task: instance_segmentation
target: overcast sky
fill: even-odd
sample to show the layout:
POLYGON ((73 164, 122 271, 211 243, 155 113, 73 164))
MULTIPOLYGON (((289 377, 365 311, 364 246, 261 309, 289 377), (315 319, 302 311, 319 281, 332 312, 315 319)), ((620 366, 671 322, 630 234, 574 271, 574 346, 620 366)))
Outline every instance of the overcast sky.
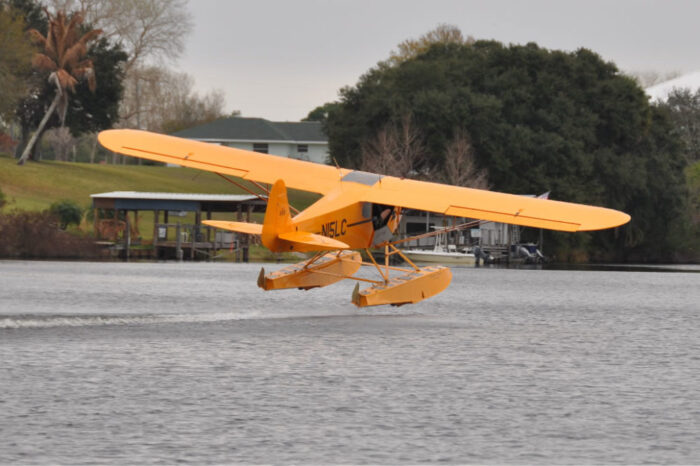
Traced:
POLYGON ((524 44, 531 41, 548 48, 571 51, 581 47, 590 48, 626 71, 688 72, 700 69, 700 1, 684 0, 521 0, 431 0, 188 0, 195 26, 182 57, 175 66, 193 76, 201 93, 218 87, 226 93, 226 110, 240 110, 243 116, 255 116, 277 121, 297 121, 317 106, 337 98, 340 87, 357 84, 358 77, 379 61, 386 59, 397 44, 408 38, 416 38, 442 23, 452 24, 478 39, 493 39, 506 43, 524 44))

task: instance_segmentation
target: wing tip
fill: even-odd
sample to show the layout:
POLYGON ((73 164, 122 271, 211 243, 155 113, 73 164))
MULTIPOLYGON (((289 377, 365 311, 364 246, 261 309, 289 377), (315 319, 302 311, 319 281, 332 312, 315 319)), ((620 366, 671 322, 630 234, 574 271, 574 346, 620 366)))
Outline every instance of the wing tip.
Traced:
POLYGON ((119 130, 111 129, 109 130, 104 130, 99 132, 97 137, 99 144, 108 149, 113 150, 117 146, 116 141, 119 136, 119 130))
POLYGON ((99 132, 97 138, 99 143, 105 148, 114 152, 119 152, 123 147, 122 141, 127 137, 135 134, 146 133, 145 131, 132 129, 107 129, 99 132))
POLYGON ((582 224, 578 230, 579 231, 594 231, 615 228, 627 224, 631 219, 630 215, 621 211, 610 209, 605 209, 605 215, 600 215, 582 224))

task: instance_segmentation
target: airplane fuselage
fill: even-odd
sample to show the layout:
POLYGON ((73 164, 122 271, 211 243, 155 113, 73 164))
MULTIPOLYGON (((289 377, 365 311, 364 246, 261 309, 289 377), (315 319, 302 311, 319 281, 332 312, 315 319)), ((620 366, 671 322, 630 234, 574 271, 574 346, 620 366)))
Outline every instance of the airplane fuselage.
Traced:
POLYGON ((400 218, 400 209, 384 205, 363 202, 352 204, 341 209, 325 213, 321 215, 300 221, 294 218, 295 223, 300 230, 308 231, 346 243, 352 249, 362 249, 374 246, 390 239, 397 228, 400 218))

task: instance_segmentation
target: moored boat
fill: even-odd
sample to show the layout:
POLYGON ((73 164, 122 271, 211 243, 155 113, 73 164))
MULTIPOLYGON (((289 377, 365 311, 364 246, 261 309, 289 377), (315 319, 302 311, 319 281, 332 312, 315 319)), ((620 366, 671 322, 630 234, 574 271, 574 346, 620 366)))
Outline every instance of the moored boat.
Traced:
POLYGON ((468 265, 476 263, 476 257, 472 250, 465 248, 459 249, 454 245, 447 244, 447 233, 437 235, 434 247, 431 249, 419 249, 415 248, 402 250, 402 253, 412 261, 419 262, 423 262, 447 264, 459 264, 468 265))

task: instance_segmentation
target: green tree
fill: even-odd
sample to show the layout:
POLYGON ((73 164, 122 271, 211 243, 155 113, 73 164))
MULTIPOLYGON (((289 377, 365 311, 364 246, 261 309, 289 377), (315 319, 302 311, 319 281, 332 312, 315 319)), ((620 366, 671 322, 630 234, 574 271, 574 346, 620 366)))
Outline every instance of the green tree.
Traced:
POLYGON ((80 29, 83 19, 81 15, 75 14, 70 17, 64 12, 58 11, 54 17, 46 10, 49 23, 48 31, 45 35, 33 28, 29 32, 34 40, 38 43, 44 51, 35 54, 33 64, 36 69, 49 72, 48 81, 55 86, 55 95, 48 109, 40 122, 36 132, 30 140, 17 163, 21 165, 25 163, 34 144, 55 110, 58 115, 63 127, 69 102, 68 91, 74 92, 79 80, 84 78, 88 83, 89 89, 94 92, 96 85, 95 72, 92 61, 86 58, 88 43, 96 38, 102 32, 98 30, 91 30, 81 33, 80 29))
MULTIPOLYGON (((43 115, 43 111, 49 106, 52 95, 45 104, 38 101, 37 95, 42 86, 48 87, 47 76, 30 67, 23 75, 28 89, 28 95, 19 101, 15 110, 15 120, 20 123, 21 132, 19 144, 15 148, 15 157, 19 158, 27 144, 32 129, 36 128, 43 115), (33 118, 37 122, 29 125, 28 121, 33 118)), ((23 18, 25 26, 25 35, 29 29, 35 29, 46 35, 48 24, 46 16, 41 4, 34 0, 0 0, 0 7, 13 10, 23 18)), ((33 149, 29 157, 33 157, 33 149)))
POLYGON ((680 136, 684 144, 684 151, 687 163, 692 164, 700 160, 700 89, 693 92, 689 89, 674 89, 669 95, 667 101, 659 105, 670 110, 670 115, 675 128, 675 132, 680 136))
POLYGON ((17 11, 8 7, 4 8, 0 3, 0 54, 0 119, 7 120, 11 118, 17 103, 28 91, 25 78, 29 71, 34 50, 24 34, 24 21, 17 11))
POLYGON ((694 232, 692 235, 694 241, 692 246, 694 255, 693 260, 697 261, 700 260, 700 162, 697 162, 686 168, 686 174, 689 192, 689 203, 691 226, 694 232))
POLYGON ((79 225, 81 223, 83 214, 82 210, 75 202, 68 200, 64 200, 53 203, 48 210, 51 214, 56 216, 59 220, 59 225, 62 230, 64 230, 71 224, 79 225))
POLYGON ((27 27, 33 27, 45 32, 48 25, 42 4, 34 0, 0 0, 0 9, 11 10, 23 19, 27 27))
POLYGON ((325 124, 329 114, 339 105, 335 102, 331 102, 317 107, 308 113, 306 117, 301 120, 303 121, 317 121, 325 124))
POLYGON ((583 48, 573 53, 543 49, 535 44, 506 46, 494 41, 477 41, 473 43, 434 43, 424 52, 395 64, 382 63, 362 76, 356 86, 342 89, 340 100, 329 114, 326 125, 331 155, 343 166, 358 168, 362 162, 362 148, 389 123, 410 112, 418 128, 425 136, 426 156, 417 171, 434 174, 445 172, 447 147, 457 136, 458 128, 469 134, 477 170, 487 170, 489 182, 494 190, 526 194, 550 191, 555 199, 607 206, 629 212, 632 217, 631 225, 618 231, 599 232, 591 236, 558 234, 548 238, 549 244, 564 250, 585 247, 590 255, 602 251, 600 258, 659 259, 668 256, 674 247, 673 238, 666 234, 683 214, 685 184, 682 172, 682 146, 673 134, 668 114, 650 105, 646 96, 633 79, 623 76, 614 64, 602 60, 597 54, 583 48))
POLYGON ((92 61, 96 80, 100 84, 97 92, 92 92, 88 81, 82 81, 76 86, 76 90, 69 104, 67 118, 70 118, 70 130, 75 136, 89 132, 95 132, 110 128, 119 120, 119 106, 123 93, 123 86, 124 72, 121 65, 127 60, 127 55, 118 44, 113 44, 104 37, 93 42, 86 58, 92 61))
MULTIPOLYGON (((96 80, 99 84, 99 93, 90 91, 88 83, 83 80, 78 83, 68 105, 66 116, 66 124, 75 136, 88 132, 93 132, 112 127, 119 117, 119 106, 123 93, 123 81, 124 77, 123 64, 128 57, 119 44, 115 44, 103 37, 93 41, 85 57, 92 61, 96 80)), ((28 79, 31 83, 31 91, 29 96, 21 101, 15 112, 22 131, 20 142, 15 151, 17 157, 23 153, 32 130, 38 127, 55 95, 56 87, 47 81, 48 73, 36 71, 28 79)), ((28 0, 13 0, 17 2, 23 1, 23 9, 27 23, 35 29, 45 34, 48 29, 45 14, 38 15, 31 7, 32 2, 28 0)), ((44 130, 60 126, 61 121, 55 112, 48 120, 44 130)), ((87 30, 92 28, 88 25, 82 25, 87 30)), ((37 139, 43 135, 38 134, 37 139)))

